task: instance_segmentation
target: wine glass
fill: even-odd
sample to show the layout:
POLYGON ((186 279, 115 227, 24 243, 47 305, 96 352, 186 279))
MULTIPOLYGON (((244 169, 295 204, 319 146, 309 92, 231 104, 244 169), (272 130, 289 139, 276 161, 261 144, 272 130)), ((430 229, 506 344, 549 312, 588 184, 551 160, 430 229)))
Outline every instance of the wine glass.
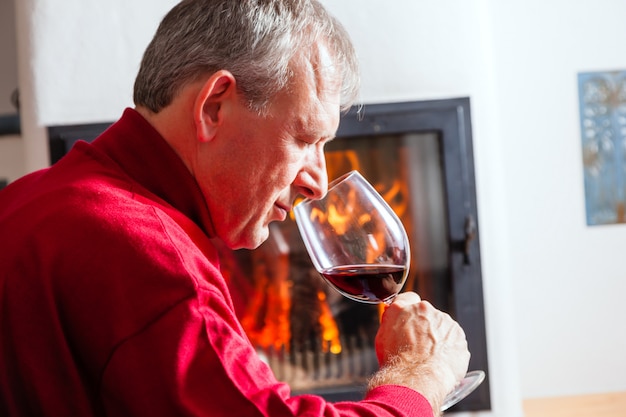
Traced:
MULTIPOLYGON (((326 195, 320 200, 305 199, 294 207, 296 222, 306 248, 315 268, 330 286, 349 299, 370 304, 382 303, 389 305, 401 290, 408 276, 410 261, 409 241, 404 226, 396 214, 369 182, 357 171, 350 171, 330 183, 326 195)), ((483 380, 486 374, 482 371, 473 371, 468 373, 452 392, 447 395, 440 410, 445 411, 471 393, 483 380)))

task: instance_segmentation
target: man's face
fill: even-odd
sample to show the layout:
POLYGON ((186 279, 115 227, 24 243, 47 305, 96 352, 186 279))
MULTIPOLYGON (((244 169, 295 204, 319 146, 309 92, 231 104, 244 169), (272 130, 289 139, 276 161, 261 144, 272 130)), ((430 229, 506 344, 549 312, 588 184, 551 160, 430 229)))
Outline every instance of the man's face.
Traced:
POLYGON ((242 102, 223 109, 225 117, 216 140, 220 140, 222 157, 219 166, 206 166, 205 170, 212 170, 214 180, 209 184, 200 183, 206 198, 216 235, 231 248, 255 248, 268 238, 270 221, 284 221, 297 195, 318 198, 325 194, 328 184, 323 147, 335 134, 339 123, 340 105, 340 94, 337 76, 325 48, 319 45, 308 58, 303 58, 294 68, 296 75, 292 86, 275 98, 264 115, 260 116, 246 107, 242 102), (215 172, 220 172, 219 178, 215 178, 215 172))

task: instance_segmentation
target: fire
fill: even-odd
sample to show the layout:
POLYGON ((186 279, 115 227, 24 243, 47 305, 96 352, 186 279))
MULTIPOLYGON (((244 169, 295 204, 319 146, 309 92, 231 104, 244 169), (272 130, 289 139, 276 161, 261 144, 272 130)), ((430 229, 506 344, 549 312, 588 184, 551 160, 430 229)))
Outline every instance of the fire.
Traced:
POLYGON ((252 272, 254 287, 250 294, 251 298, 240 321, 250 340, 257 346, 265 348, 271 347, 278 349, 289 345, 291 335, 290 326, 291 292, 292 281, 290 280, 289 247, 282 234, 279 230, 274 230, 262 250, 254 252, 251 257, 252 272))
MULTIPOLYGON (((244 313, 240 319, 241 324, 252 343, 256 346, 265 349, 272 348, 276 351, 284 350, 289 351, 292 335, 291 325, 293 280, 291 279, 290 250, 289 246, 279 230, 273 230, 267 245, 260 250, 253 253, 251 260, 253 267, 252 273, 254 285, 244 313)), ((316 319, 319 324, 322 350, 326 352, 337 353, 341 352, 341 345, 339 341, 339 329, 328 304, 326 294, 321 289, 316 292, 317 309, 311 314, 319 314, 316 319)))
MULTIPOLYGON (((291 306, 290 285, 286 283, 278 286, 271 285, 265 277, 258 280, 253 297, 248 306, 246 313, 241 319, 241 323, 246 333, 254 345, 263 348, 274 348, 277 352, 284 348, 289 351, 291 334, 290 327, 290 312, 291 306)), ((322 290, 318 290, 317 297, 320 309, 320 314, 318 319, 321 329, 322 348, 323 352, 330 352, 338 355, 342 349, 339 334, 339 329, 327 302, 326 294, 322 290)))
POLYGON ((254 345, 265 348, 272 347, 278 351, 284 346, 288 346, 291 335, 289 313, 291 308, 290 285, 289 281, 283 281, 272 284, 266 276, 257 277, 257 284, 253 293, 253 297, 248 305, 245 313, 241 320, 242 327, 254 345))
POLYGON ((323 341, 322 348, 325 353, 329 351, 334 354, 339 354, 342 349, 339 337, 339 330, 327 302, 326 295, 323 291, 319 290, 317 294, 321 310, 319 320, 322 330, 322 339, 323 341))

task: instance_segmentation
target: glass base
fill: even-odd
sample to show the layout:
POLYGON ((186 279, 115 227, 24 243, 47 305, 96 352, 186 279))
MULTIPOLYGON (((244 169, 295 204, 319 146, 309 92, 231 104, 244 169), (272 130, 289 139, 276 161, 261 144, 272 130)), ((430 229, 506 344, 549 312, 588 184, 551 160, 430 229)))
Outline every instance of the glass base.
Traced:
POLYGON ((447 395, 441 407, 440 411, 445 411, 463 399, 477 388, 482 383, 485 378, 485 372, 481 370, 468 372, 461 382, 457 385, 453 391, 447 395))

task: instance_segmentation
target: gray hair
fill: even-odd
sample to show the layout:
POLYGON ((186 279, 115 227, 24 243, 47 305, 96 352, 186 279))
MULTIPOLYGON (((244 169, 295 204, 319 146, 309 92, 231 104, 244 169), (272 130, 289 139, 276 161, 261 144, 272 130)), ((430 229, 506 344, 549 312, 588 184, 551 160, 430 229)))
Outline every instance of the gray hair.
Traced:
POLYGON ((318 41, 324 41, 329 48, 342 77, 342 109, 346 109, 357 99, 359 87, 359 73, 356 55, 349 37, 342 25, 316 0, 183 0, 170 11, 161 22, 153 39, 145 51, 134 87, 134 104, 145 106, 155 113, 170 104, 178 91, 187 84, 219 70, 228 70, 235 76, 238 88, 247 101, 250 108, 260 113, 273 96, 287 86, 293 74, 289 66, 292 58, 318 41))

